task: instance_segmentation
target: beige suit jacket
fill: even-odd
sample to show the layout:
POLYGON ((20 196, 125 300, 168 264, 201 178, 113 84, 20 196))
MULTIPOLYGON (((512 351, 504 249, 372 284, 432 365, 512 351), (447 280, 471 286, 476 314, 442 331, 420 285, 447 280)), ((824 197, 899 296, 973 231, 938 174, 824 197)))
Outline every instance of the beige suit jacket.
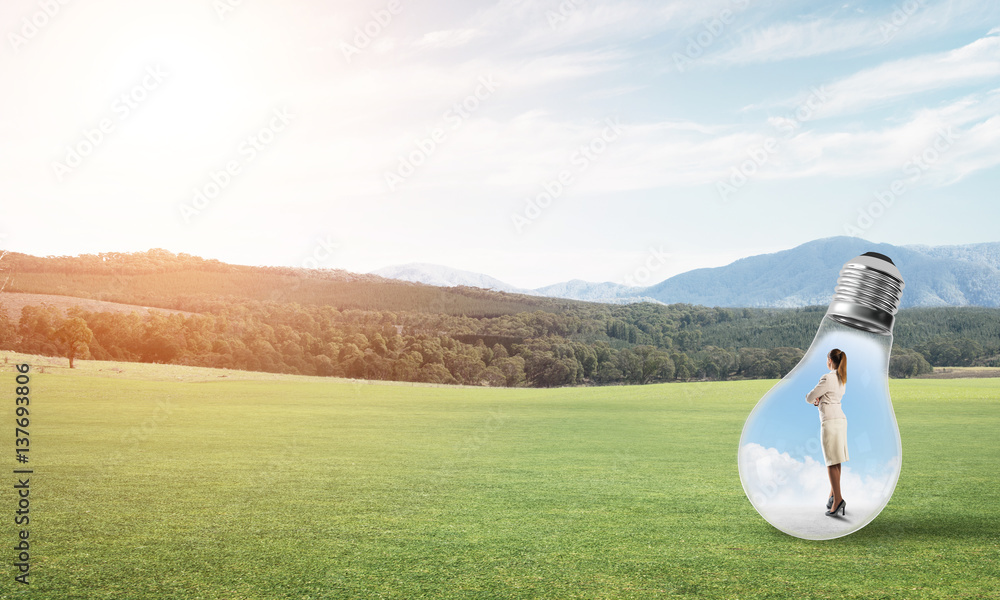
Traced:
POLYGON ((841 407, 841 401, 847 385, 841 385, 835 372, 831 371, 821 377, 819 382, 813 390, 807 394, 806 401, 814 405, 819 400, 818 407, 821 421, 833 419, 847 419, 841 407))

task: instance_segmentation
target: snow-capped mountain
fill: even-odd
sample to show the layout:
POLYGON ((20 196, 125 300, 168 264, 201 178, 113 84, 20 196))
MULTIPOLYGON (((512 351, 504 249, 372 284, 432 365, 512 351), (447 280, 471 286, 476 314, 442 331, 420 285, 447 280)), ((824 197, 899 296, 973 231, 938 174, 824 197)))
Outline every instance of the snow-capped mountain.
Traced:
POLYGON ((780 252, 743 258, 723 267, 698 269, 677 275, 646 288, 632 287, 610 282, 594 283, 576 279, 531 290, 516 287, 486 275, 442 266, 417 263, 377 270, 374 275, 440 286, 470 286, 508 292, 607 303, 659 302, 734 307, 793 307, 828 304, 839 272, 845 260, 871 250, 890 256, 904 275, 906 285, 902 307, 931 306, 973 306, 1000 307, 1000 242, 950 246, 899 246, 869 242, 860 238, 843 236, 817 240, 780 252))
POLYGON ((544 295, 534 290, 519 288, 484 274, 461 270, 439 265, 424 263, 411 263, 403 265, 386 267, 371 272, 372 274, 387 278, 444 287, 467 286, 506 292, 533 295, 544 295))

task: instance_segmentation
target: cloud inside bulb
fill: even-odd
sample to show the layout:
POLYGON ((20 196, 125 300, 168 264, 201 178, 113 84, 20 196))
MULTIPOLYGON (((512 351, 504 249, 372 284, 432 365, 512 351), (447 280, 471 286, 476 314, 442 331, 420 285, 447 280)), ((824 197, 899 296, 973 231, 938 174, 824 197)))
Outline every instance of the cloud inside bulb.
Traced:
MULTIPOLYGON (((811 503, 822 503, 829 495, 830 483, 825 464, 807 455, 800 461, 773 447, 767 448, 755 443, 748 443, 741 447, 739 457, 742 471, 747 474, 746 491, 757 508, 796 507, 811 503)), ((848 503, 858 506, 882 506, 893 487, 894 480, 899 470, 899 457, 893 457, 883 464, 868 468, 863 476, 846 463, 842 464, 841 487, 843 496, 848 503)))

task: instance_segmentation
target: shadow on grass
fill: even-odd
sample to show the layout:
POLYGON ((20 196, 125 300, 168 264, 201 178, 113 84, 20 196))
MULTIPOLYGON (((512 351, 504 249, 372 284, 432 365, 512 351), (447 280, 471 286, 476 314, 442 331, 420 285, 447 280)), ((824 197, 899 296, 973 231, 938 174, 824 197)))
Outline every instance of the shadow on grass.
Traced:
POLYGON ((902 541, 908 538, 938 538, 968 540, 979 538, 985 543, 991 541, 994 532, 1000 529, 1000 518, 994 514, 975 514, 941 511, 943 510, 903 514, 880 515, 871 524, 843 539, 853 542, 862 543, 880 542, 894 540, 902 541))
MULTIPOLYGON (((891 544, 920 539, 936 538, 968 541, 979 539, 985 544, 995 543, 995 532, 1000 530, 1000 516, 987 514, 951 513, 936 511, 919 513, 886 515, 880 515, 873 522, 849 535, 831 540, 799 540, 806 543, 825 544, 843 544, 849 546, 867 546, 873 544, 891 544)), ((759 531, 773 542, 794 537, 773 527, 769 526, 759 531)))

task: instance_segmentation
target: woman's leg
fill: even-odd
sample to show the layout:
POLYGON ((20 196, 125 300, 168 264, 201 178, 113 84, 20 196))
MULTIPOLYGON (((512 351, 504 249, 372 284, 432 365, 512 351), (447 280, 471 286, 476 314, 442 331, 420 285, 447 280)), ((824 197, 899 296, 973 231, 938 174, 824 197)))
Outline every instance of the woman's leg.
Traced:
POLYGON ((833 508, 836 508, 842 500, 840 486, 841 464, 839 464, 828 466, 828 473, 831 485, 832 494, 834 498, 833 508))

